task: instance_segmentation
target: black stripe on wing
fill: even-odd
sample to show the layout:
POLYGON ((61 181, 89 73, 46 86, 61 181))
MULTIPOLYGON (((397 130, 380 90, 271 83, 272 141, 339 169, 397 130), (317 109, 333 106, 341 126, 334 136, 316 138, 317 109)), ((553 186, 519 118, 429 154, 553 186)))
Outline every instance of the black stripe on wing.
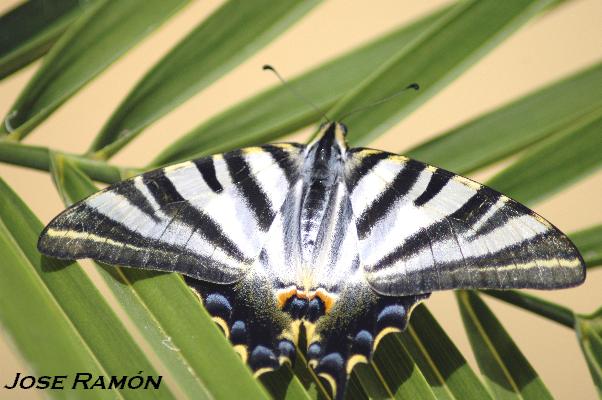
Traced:
POLYGON ((208 157, 199 159, 193 161, 197 169, 201 175, 208 187, 215 193, 219 193, 223 191, 223 187, 217 178, 216 173, 213 157, 208 157))
MULTIPOLYGON (((380 161, 389 157, 390 153, 379 151, 374 151, 373 153, 363 156, 359 162, 360 163, 350 170, 349 174, 346 179, 349 193, 353 192, 354 189, 359 181, 377 165, 380 161)), ((351 149, 348 153, 348 159, 352 159, 354 154, 361 151, 365 151, 366 149, 358 148, 356 149, 351 149)))
POLYGON ((124 197, 131 205, 136 207, 139 209, 156 222, 159 222, 159 219, 155 212, 154 208, 143 193, 136 187, 133 179, 130 179, 113 186, 114 192, 124 197))
POLYGON ((371 268, 371 270, 377 271, 401 260, 410 258, 431 245, 433 240, 440 241, 448 239, 453 239, 457 235, 466 232, 471 229, 472 225, 485 215, 501 195, 492 190, 483 186, 458 209, 445 217, 441 220, 422 228, 415 234, 405 239, 403 243, 386 255, 371 268), (460 221, 460 223, 450 223, 450 221, 460 221))
MULTIPOLYGON (((465 257, 461 260, 453 259, 436 263, 435 270, 431 269, 407 271, 402 278, 377 283, 379 293, 413 293, 456 288, 484 288, 501 289, 522 288, 545 289, 570 287, 580 283, 585 279, 585 270, 578 268, 562 268, 561 263, 567 265, 583 263, 580 256, 568 241, 561 240, 552 232, 546 232, 487 255, 476 257, 465 257)), ((409 260, 411 255, 399 261, 409 260)))
MULTIPOLYGON (((299 170, 299 163, 297 158, 288 151, 283 148, 282 145, 266 145, 261 148, 269 153, 274 161, 275 161, 284 173, 288 182, 291 187, 298 180, 300 175, 299 170)), ((298 150, 304 149, 304 146, 296 143, 288 143, 283 146, 290 147, 288 146, 294 147, 298 150)))
POLYGON ((224 154, 224 159, 227 165, 232 181, 237 183, 236 187, 243 197, 247 205, 253 214, 256 222, 262 231, 267 231, 275 217, 275 213, 267 196, 251 172, 250 167, 244 157, 242 150, 238 150, 224 154))
POLYGON ((438 169, 434 171, 424 192, 414 200, 414 205, 419 206, 423 205, 432 199, 445 187, 448 182, 453 176, 453 174, 444 170, 438 169))
POLYGON ((164 170, 158 170, 150 174, 143 176, 143 181, 164 213, 174 221, 178 221, 189 226, 202 235, 205 240, 212 245, 224 250, 227 254, 240 262, 245 262, 245 257, 236 244, 229 237, 225 235, 220 225, 208 215, 193 205, 180 194, 170 179, 165 174, 164 170))
POLYGON ((494 211, 490 217, 477 229, 472 234, 472 239, 474 240, 483 235, 487 234, 504 225, 513 217, 516 215, 534 215, 533 211, 520 203, 510 199, 509 198, 508 203, 513 212, 509 212, 509 207, 501 207, 494 211))
POLYGON ((397 201, 409 192, 418 179, 421 172, 426 168, 425 164, 412 160, 408 160, 397 174, 393 180, 387 187, 368 207, 356 220, 357 230, 360 240, 366 237, 377 222, 385 217, 390 210, 396 205, 397 201))

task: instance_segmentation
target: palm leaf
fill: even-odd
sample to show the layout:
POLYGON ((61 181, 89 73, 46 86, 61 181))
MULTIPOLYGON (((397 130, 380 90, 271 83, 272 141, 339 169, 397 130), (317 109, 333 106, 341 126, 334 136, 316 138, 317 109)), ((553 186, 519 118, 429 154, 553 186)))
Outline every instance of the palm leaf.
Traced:
POLYGON ((99 1, 85 11, 60 39, 45 59, 44 63, 19 97, 5 118, 3 126, 4 134, 10 134, 13 139, 22 139, 66 100, 123 54, 185 4, 186 0, 132 0, 124 2, 99 1))
POLYGON ((466 174, 491 164, 537 143, 573 123, 581 117, 602 108, 602 99, 596 89, 598 84, 602 81, 602 63, 538 90, 440 135, 404 153, 414 158, 438 165, 458 173, 466 174))
POLYGON ((494 315, 476 293, 465 291, 457 291, 457 296, 463 320, 477 361, 495 398, 504 399, 552 399, 551 395, 527 360, 494 315))
POLYGON ((317 4, 318 0, 302 1, 287 0, 275 2, 268 0, 255 0, 243 2, 228 2, 204 21, 196 28, 153 67, 130 93, 110 118, 92 144, 89 152, 94 152, 97 158, 106 158, 114 154, 137 135, 145 127, 220 77, 266 44, 317 4))
POLYGON ((4 78, 45 54, 61 35, 88 6, 92 5, 94 1, 84 2, 73 0, 33 0, 21 4, 0 17, 0 79, 4 78))
MULTIPOLYGON (((0 234, 11 258, 10 271, 16 274, 30 273, 24 281, 18 281, 15 276, 5 282, 13 284, 21 282, 24 290, 31 291, 42 286, 44 291, 37 290, 46 300, 42 307, 56 309, 61 315, 57 317, 57 324, 70 325, 82 342, 86 343, 82 347, 91 353, 95 362, 109 375, 122 376, 132 374, 141 369, 151 376, 158 375, 143 351, 136 343, 81 267, 78 263, 54 260, 40 256, 36 247, 37 239, 43 227, 41 223, 22 201, 4 182, 0 182, 2 193, 0 210, 3 230, 0 234)), ((23 322, 23 316, 40 313, 30 308, 36 303, 25 303, 29 309, 20 310, 20 316, 15 320, 14 314, 8 323, 23 322)), ((11 289, 12 297, 5 297, 2 309, 8 305, 22 303, 22 294, 11 289)), ((39 326, 37 320, 30 321, 26 318, 28 329, 40 332, 46 321, 45 317, 39 326)), ((125 388, 123 395, 128 398, 144 398, 142 392, 125 388)), ((175 398, 165 384, 160 390, 160 395, 166 398, 175 398)), ((37 371, 40 375, 48 375, 49 371, 41 369, 37 371)), ((51 370, 56 371, 60 368, 54 365, 51 370)), ((54 361, 60 362, 62 355, 54 361)), ((48 350, 41 353, 48 356, 48 350)), ((13 331, 13 336, 20 331, 13 331)))
MULTIPOLYGON (((43 270, 32 246, 41 226, 22 201, 5 185, 0 183, 0 252, 10 263, 0 287, 3 303, 20 304, 33 315, 44 315, 31 322, 6 307, 0 307, 0 324, 10 335, 14 350, 36 371, 62 372, 56 354, 70 352, 63 365, 67 371, 87 370, 97 374, 110 374, 122 367, 115 362, 126 353, 149 373, 167 371, 162 397, 266 398, 310 399, 329 398, 322 382, 301 361, 291 369, 286 367, 260 378, 267 391, 257 384, 179 276, 104 266, 93 266, 152 353, 152 363, 144 356, 77 264, 51 273, 43 270), (99 332, 92 332, 84 320, 86 314, 104 317, 99 332), (56 348, 41 348, 34 331, 49 331, 48 340, 56 348), (122 352, 111 354, 105 340, 120 332, 116 347, 122 352), (117 327, 115 332, 107 332, 108 325, 117 327)), ((23 138, 75 92, 185 2, 151 2, 145 13, 137 2, 124 4, 98 0, 80 15, 59 12, 29 35, 9 43, 31 58, 42 54, 28 43, 41 42, 47 47, 58 40, 8 116, 4 137, 0 137, 0 161, 51 172, 63 198, 68 204, 96 190, 89 178, 112 183, 139 170, 98 160, 114 155, 152 123, 241 62, 313 7, 317 2, 267 4, 264 0, 227 3, 197 27, 145 75, 105 124, 86 155, 66 155, 49 148, 8 140, 23 138), (246 35, 238 18, 253 23, 254 35, 246 35)), ((395 93, 415 80, 424 88, 417 94, 407 92, 384 104, 347 117, 353 143, 367 143, 433 95, 535 15, 563 2, 548 0, 481 2, 474 0, 445 7, 301 75, 290 82, 334 118, 395 93)), ((411 156, 461 172, 474 171, 522 150, 518 161, 493 179, 492 184, 527 202, 543 198, 599 168, 600 97, 596 89, 602 79, 598 64, 457 127, 410 151, 411 156)), ((388 397, 455 398, 526 397, 549 396, 549 392, 496 319, 476 294, 463 292, 458 296, 485 381, 472 368, 424 306, 417 307, 407 333, 384 337, 372 364, 356 367, 349 385, 348 398, 388 397)), ((323 118, 320 112, 292 98, 280 85, 236 105, 204 123, 162 151, 149 167, 282 137, 323 118)), ((600 386, 600 341, 599 316, 578 316, 567 308, 519 292, 487 293, 575 329, 596 385, 600 386)), ((600 230, 598 226, 573 236, 590 266, 600 265, 600 230)), ((111 392, 93 392, 93 396, 115 397, 111 392)), ((139 394, 126 392, 117 395, 133 398, 139 394)))

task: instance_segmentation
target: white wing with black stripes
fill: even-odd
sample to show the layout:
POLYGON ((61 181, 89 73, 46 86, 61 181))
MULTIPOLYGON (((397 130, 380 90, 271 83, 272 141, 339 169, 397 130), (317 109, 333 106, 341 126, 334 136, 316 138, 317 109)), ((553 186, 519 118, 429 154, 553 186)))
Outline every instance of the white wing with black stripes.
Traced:
POLYGON ((216 283, 236 282, 256 260, 265 242, 267 232, 291 188, 299 178, 300 154, 305 146, 294 144, 278 144, 243 149, 199 159, 156 170, 116 184, 70 207, 54 219, 43 231, 38 244, 40 251, 51 256, 68 259, 91 258, 109 263, 151 269, 180 272, 192 277, 216 283))
POLYGON ((377 292, 389 295, 410 295, 446 289, 473 288, 533 288, 546 289, 573 286, 582 282, 585 277, 582 259, 575 247, 566 236, 544 219, 519 203, 491 189, 458 175, 405 157, 374 150, 357 148, 349 151, 346 178, 356 223, 360 257, 367 281, 377 292))

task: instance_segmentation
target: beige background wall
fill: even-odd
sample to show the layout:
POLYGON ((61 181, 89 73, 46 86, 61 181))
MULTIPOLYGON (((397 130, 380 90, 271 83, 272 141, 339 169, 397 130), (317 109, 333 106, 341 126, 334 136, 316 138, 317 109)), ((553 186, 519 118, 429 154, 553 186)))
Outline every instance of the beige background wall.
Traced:
MULTIPOLYGON (((510 38, 438 95, 372 145, 390 151, 401 151, 429 137, 549 82, 602 59, 602 0, 577 0, 535 20, 510 38)), ((432 10, 446 1, 383 1, 333 0, 325 3, 311 12, 306 18, 232 72, 152 126, 113 160, 118 164, 141 166, 168 143, 209 117, 261 89, 275 84, 274 76, 261 72, 261 64, 272 63, 285 76, 292 76, 432 10)), ((222 2, 212 0, 194 3, 153 34, 76 96, 37 129, 25 142, 73 152, 83 152, 115 107, 142 74, 199 21, 222 2)), ((487 300, 555 396, 561 399, 595 399, 596 395, 573 332, 556 324, 488 298, 487 300)), ((536 210, 566 232, 602 222, 602 172, 598 172, 551 199, 536 206, 536 210)), ((0 174, 28 203, 45 223, 63 207, 47 174, 0 164, 0 174)), ((589 313, 601 305, 602 269, 589 274, 587 282, 581 288, 538 294, 584 313, 589 313)), ((452 293, 437 293, 426 303, 476 368, 452 293)), ((12 77, 0 82, 0 114, 4 115, 20 91, 40 64, 36 63, 12 77)), ((6 337, 0 337, 0 378, 12 375, 20 361, 7 347, 6 337)), ((0 5, 0 12, 17 2, 5 0, 0 5)), ((490 171, 475 176, 483 181, 490 171)), ((28 391, 27 396, 37 397, 35 393, 28 391)), ((302 132, 294 137, 304 140, 302 132)), ((0 397, 8 395, 0 390, 0 397)))

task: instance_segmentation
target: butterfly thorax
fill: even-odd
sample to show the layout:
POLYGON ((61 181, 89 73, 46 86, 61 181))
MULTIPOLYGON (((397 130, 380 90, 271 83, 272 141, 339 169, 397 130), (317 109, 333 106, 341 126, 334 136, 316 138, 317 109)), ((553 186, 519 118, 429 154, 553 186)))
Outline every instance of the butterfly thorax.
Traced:
MULTIPOLYGON (((334 205, 338 185, 342 179, 344 166, 343 159, 346 147, 340 128, 337 124, 331 123, 323 129, 317 139, 306 148, 301 178, 303 179, 302 198, 300 203, 299 222, 299 235, 301 255, 306 284, 311 285, 314 269, 319 268, 320 246, 320 237, 325 236, 325 231, 333 227, 330 220, 332 215, 331 209, 334 205)), ((307 286, 306 290, 315 289, 307 286)))

